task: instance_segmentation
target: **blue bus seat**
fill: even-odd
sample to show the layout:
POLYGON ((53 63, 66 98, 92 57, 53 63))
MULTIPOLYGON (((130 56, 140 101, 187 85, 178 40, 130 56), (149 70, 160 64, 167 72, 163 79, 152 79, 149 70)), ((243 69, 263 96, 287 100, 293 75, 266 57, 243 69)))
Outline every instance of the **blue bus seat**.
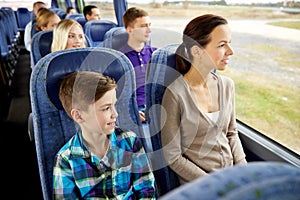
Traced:
POLYGON ((201 177, 178 188, 163 196, 160 200, 172 200, 176 199, 185 200, 238 200, 242 199, 247 200, 267 199, 278 200, 286 199, 293 200, 298 200, 300 196, 300 170, 299 168, 286 163, 274 162, 250 162, 245 165, 237 165, 214 172, 207 176, 201 177))
POLYGON ((123 27, 116 27, 112 28, 108 31, 105 33, 104 38, 103 46, 108 48, 112 48, 113 49, 118 50, 127 43, 128 39, 128 33, 127 33, 125 28, 123 27))
POLYGON ((35 143, 40 177, 44 200, 51 199, 52 189, 52 183, 53 163, 55 155, 58 151, 76 132, 77 127, 71 118, 65 113, 58 96, 60 82, 61 78, 70 73, 76 71, 93 71, 102 73, 115 79, 117 83, 117 95, 118 101, 116 107, 118 114, 117 125, 124 128, 134 131, 139 137, 143 137, 143 132, 142 125, 139 119, 138 107, 135 98, 135 77, 133 68, 128 58, 120 52, 111 49, 100 47, 95 48, 91 47, 86 48, 62 50, 51 53, 41 59, 33 69, 30 79, 30 96, 32 111, 32 117, 34 132, 34 139, 35 143))
POLYGON ((18 57, 18 53, 16 53, 15 45, 12 43, 11 39, 11 35, 9 31, 7 30, 10 28, 9 23, 9 21, 7 17, 5 17, 5 15, 0 9, 0 33, 1 37, 0 38, 1 56, 4 66, 4 67, 6 70, 7 76, 10 81, 9 82, 12 80, 14 72, 18 57))
POLYGON ((175 59, 174 61, 175 52, 179 44, 171 44, 160 48, 153 52, 152 57, 148 66, 147 72, 145 89, 146 95, 146 115, 149 122, 149 129, 151 137, 152 148, 153 150, 152 163, 157 184, 160 191, 160 195, 163 195, 170 191, 179 186, 179 181, 177 176, 173 170, 167 165, 163 154, 161 140, 161 119, 161 104, 164 92, 167 86, 175 80, 180 74, 175 69, 175 59))
POLYGON ((1 7, 0 11, 4 14, 8 21, 7 22, 7 28, 10 34, 10 38, 11 42, 15 44, 17 47, 17 43, 18 45, 20 41, 20 31, 18 29, 17 19, 14 10, 10 7, 1 7))
POLYGON ((40 31, 37 31, 36 26, 37 28, 37 24, 36 20, 32 20, 31 33, 30 31, 31 37, 32 39, 34 35, 40 31))
POLYGON ((70 18, 71 19, 75 19, 77 17, 83 17, 85 16, 81 13, 76 13, 74 14, 68 14, 64 17, 67 19, 70 18))
POLYGON ((17 59, 19 55, 19 49, 20 51, 18 44, 20 44, 21 39, 20 30, 19 32, 15 14, 11 7, 1 7, 0 10, 0 16, 1 22, 3 19, 4 24, 2 24, 4 27, 4 34, 6 35, 1 35, 1 37, 6 37, 7 43, 8 44, 13 56, 17 59))
POLYGON ((74 18, 82 27, 84 31, 84 29, 86 21, 85 17, 81 16, 76 17, 74 18))
POLYGON ((60 18, 60 19, 64 19, 66 15, 66 10, 61 8, 51 8, 51 10, 55 12, 60 18))
POLYGON ((17 8, 16 12, 15 12, 18 24, 18 27, 19 31, 24 31, 26 26, 31 20, 31 11, 27 10, 29 9, 25 7, 21 7, 17 8))
POLYGON ((104 37, 105 33, 111 29, 112 28, 117 27, 117 24, 111 21, 107 20, 93 20, 85 23, 84 29, 85 33, 92 43, 93 48, 94 47, 99 46, 103 46, 104 37))

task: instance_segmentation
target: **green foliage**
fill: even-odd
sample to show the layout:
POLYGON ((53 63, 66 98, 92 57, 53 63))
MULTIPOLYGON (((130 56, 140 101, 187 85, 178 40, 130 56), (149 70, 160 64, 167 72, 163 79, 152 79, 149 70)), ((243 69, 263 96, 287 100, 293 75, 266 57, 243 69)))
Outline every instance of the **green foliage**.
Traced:
POLYGON ((279 21, 277 22, 273 22, 267 23, 270 25, 283 27, 287 28, 298 29, 300 30, 300 21, 279 21))

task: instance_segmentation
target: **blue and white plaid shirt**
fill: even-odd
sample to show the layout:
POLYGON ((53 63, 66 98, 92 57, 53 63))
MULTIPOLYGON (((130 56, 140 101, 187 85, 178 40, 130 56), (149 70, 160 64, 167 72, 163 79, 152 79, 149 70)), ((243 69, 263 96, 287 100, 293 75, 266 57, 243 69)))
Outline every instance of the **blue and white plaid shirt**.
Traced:
POLYGON ((53 195, 54 199, 79 199, 86 198, 109 199, 155 199, 155 180, 148 159, 141 142, 135 133, 116 128, 114 132, 109 136, 111 143, 106 155, 101 159, 90 152, 84 143, 80 131, 65 144, 56 155, 53 176, 53 195))

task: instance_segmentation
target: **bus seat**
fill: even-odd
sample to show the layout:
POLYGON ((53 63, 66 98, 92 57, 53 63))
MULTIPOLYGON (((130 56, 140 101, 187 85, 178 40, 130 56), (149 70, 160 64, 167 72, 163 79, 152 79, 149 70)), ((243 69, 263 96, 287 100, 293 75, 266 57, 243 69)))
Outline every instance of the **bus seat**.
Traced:
POLYGON ((84 28, 86 21, 85 17, 81 16, 76 17, 74 18, 82 27, 84 31, 84 28))
POLYGON ((285 199, 294 200, 298 200, 300 196, 300 168, 285 163, 275 162, 250 162, 245 165, 237 165, 214 172, 207 176, 201 177, 178 188, 163 196, 160 200, 171 200, 175 199, 186 200, 196 200, 200 199, 207 200, 236 200, 243 199, 250 200, 265 199, 280 200, 285 199))
POLYGON ((160 122, 161 104, 163 95, 166 88, 174 79, 180 75, 175 69, 175 64, 174 57, 176 49, 180 44, 171 44, 158 49, 152 54, 152 57, 148 66, 147 73, 145 89, 146 93, 146 115, 149 122, 149 129, 151 137, 152 148, 153 150, 152 163, 157 184, 160 191, 160 196, 179 186, 179 181, 176 174, 168 167, 164 158, 162 150, 161 137, 160 133, 161 127, 160 122))
MULTIPOLYGON (((31 54, 30 52, 32 62, 34 62, 30 65, 34 66, 41 58, 50 53, 51 53, 51 48, 53 36, 53 30, 44 30, 46 31, 41 31, 36 33, 33 37, 32 39, 31 50, 31 54)), ((87 42, 87 47, 91 47, 91 42, 87 36, 85 36, 85 38, 87 42)))
POLYGON ((106 32, 112 28, 117 27, 117 24, 111 21, 107 20, 93 20, 85 23, 84 29, 85 33, 92 43, 93 48, 94 47, 99 46, 103 46, 104 36, 106 32))
POLYGON ((59 17, 60 19, 64 19, 66 15, 66 10, 61 8, 50 8, 50 10, 54 11, 59 17))
POLYGON ((34 34, 32 38, 31 49, 31 50, 30 54, 32 58, 31 61, 34 62, 30 64, 33 66, 42 58, 51 52, 51 46, 52 42, 53 32, 52 30, 46 30, 44 31, 40 31, 34 34))
POLYGON ((30 98, 31 102, 34 133, 34 137, 41 183, 44 200, 51 199, 52 189, 52 183, 53 163, 55 155, 62 146, 75 134, 77 127, 71 118, 65 113, 58 96, 60 82, 61 78, 70 73, 76 71, 93 71, 102 73, 115 79, 117 83, 117 95, 118 101, 116 107, 118 114, 117 125, 126 129, 132 130, 141 138, 143 134, 142 124, 139 119, 138 107, 135 98, 135 77, 133 68, 128 58, 120 52, 111 49, 100 47, 95 48, 91 47, 86 48, 62 50, 51 53, 42 58, 33 69, 30 79, 30 98))
POLYGON ((68 14, 64 17, 67 19, 70 18, 71 19, 75 19, 77 17, 83 17, 85 16, 81 13, 76 13, 74 14, 68 14))
POLYGON ((15 69, 18 57, 18 55, 19 54, 15 53, 14 44, 12 44, 10 38, 10 34, 8 30, 10 28, 8 19, 2 16, 3 13, 2 13, 0 9, 0 33, 1 37, 0 38, 1 58, 3 62, 6 74, 9 81, 10 83, 13 79, 13 76, 15 69))
POLYGON ((24 31, 26 26, 31 20, 31 11, 27 10, 29 9, 25 7, 19 7, 18 9, 17 7, 16 14, 15 12, 18 24, 18 27, 19 31, 24 31))
POLYGON ((37 26, 37 24, 36 20, 32 20, 32 24, 30 34, 31 34, 31 38, 33 38, 34 35, 38 32, 36 28, 37 26))
POLYGON ((1 7, 0 9, 3 13, 7 19, 8 21, 7 28, 10 30, 8 30, 10 33, 10 40, 13 42, 11 43, 15 43, 15 45, 19 44, 20 40, 20 33, 18 29, 18 25, 16 16, 14 10, 10 7, 1 7))
POLYGON ((15 14, 12 8, 10 7, 1 7, 0 10, 0 16, 1 22, 3 19, 4 25, 3 23, 4 29, 4 34, 6 35, 1 35, 1 37, 6 37, 7 43, 8 44, 11 51, 15 58, 17 59, 19 55, 19 47, 21 35, 20 34, 20 30, 19 32, 15 14))
POLYGON ((127 43, 128 39, 128 33, 127 33, 125 28, 123 27, 114 27, 105 33, 104 38, 103 46, 108 48, 112 48, 113 49, 118 50, 127 43))

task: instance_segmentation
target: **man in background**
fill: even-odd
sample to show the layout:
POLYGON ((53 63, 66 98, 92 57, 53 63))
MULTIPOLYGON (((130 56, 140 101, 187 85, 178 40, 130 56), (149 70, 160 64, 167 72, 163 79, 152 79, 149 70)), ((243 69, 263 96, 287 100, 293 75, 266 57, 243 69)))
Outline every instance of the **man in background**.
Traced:
POLYGON ((101 18, 100 10, 97 6, 93 5, 88 5, 84 7, 83 12, 85 18, 87 22, 93 20, 100 20, 101 18))
POLYGON ((129 59, 134 67, 136 78, 136 98, 139 110, 140 119, 144 124, 146 121, 145 111, 146 107, 145 92, 145 87, 147 66, 151 58, 152 54, 157 48, 149 46, 147 43, 150 41, 151 31, 150 27, 151 23, 150 17, 146 11, 140 8, 132 7, 125 12, 123 16, 123 22, 126 30, 128 34, 128 41, 124 46, 120 48, 120 51, 124 53, 129 59))
POLYGON ((31 35, 32 25, 36 20, 36 16, 40 8, 46 8, 46 4, 43 2, 41 1, 37 1, 33 3, 32 18, 32 20, 26 25, 24 33, 24 41, 25 47, 30 53, 31 49, 31 35))

